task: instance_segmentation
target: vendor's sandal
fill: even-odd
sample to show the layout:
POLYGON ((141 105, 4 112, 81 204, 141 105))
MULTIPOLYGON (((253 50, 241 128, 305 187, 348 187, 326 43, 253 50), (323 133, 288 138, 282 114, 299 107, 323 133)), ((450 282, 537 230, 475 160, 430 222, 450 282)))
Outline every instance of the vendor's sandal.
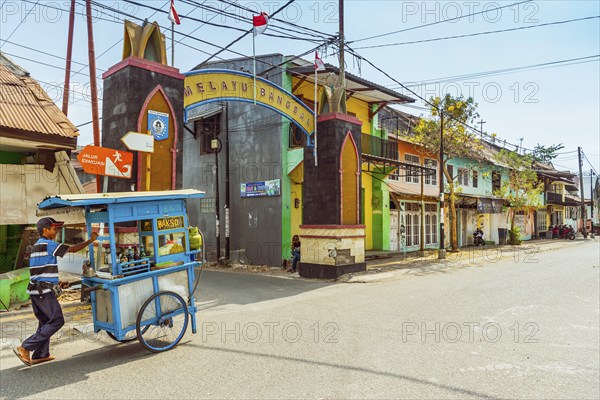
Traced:
POLYGON ((32 365, 31 360, 29 355, 29 351, 20 346, 19 347, 12 349, 15 354, 25 365, 30 366, 32 365))
POLYGON ((55 357, 50 355, 50 356, 42 358, 36 359, 31 359, 31 364, 33 365, 45 362, 51 361, 55 359, 55 357))

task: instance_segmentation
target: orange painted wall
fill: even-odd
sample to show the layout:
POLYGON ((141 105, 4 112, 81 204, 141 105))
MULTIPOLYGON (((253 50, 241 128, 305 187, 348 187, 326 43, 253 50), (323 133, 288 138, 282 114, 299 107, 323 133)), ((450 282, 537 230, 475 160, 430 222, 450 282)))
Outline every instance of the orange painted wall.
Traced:
MULTIPOLYGON (((399 159, 403 162, 405 154, 409 154, 419 156, 421 165, 424 165, 425 158, 437 160, 438 159, 437 155, 427 151, 422 147, 406 141, 400 140, 398 142, 399 159)), ((420 193, 421 184, 410 183, 406 183, 402 177, 398 181, 394 181, 394 185, 398 185, 402 192, 416 195, 420 193)), ((423 191, 425 196, 439 197, 439 177, 440 179, 439 162, 438 164, 438 168, 437 185, 424 185, 423 191)), ((404 175, 402 171, 400 175, 404 175)))

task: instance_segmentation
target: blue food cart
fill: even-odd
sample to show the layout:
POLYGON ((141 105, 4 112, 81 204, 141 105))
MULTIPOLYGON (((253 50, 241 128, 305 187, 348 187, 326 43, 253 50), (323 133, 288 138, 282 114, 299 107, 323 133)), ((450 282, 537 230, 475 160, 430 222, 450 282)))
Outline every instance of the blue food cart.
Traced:
POLYGON ((89 257, 92 268, 82 279, 82 287, 87 286, 90 292, 94 329, 96 333, 103 330, 116 341, 125 342, 138 339, 142 346, 153 352, 167 351, 177 345, 184 335, 191 319, 192 332, 197 333, 196 316, 197 309, 194 299, 194 291, 198 283, 195 277, 195 268, 204 265, 204 242, 200 232, 190 237, 186 200, 204 197, 204 193, 196 190, 175 190, 170 191, 60 195, 44 199, 37 207, 46 212, 84 212, 87 232, 99 231, 97 248, 90 244, 89 257), (118 253, 117 232, 119 227, 126 227, 140 243, 135 255, 118 253), (201 248, 190 244, 202 243, 201 248))

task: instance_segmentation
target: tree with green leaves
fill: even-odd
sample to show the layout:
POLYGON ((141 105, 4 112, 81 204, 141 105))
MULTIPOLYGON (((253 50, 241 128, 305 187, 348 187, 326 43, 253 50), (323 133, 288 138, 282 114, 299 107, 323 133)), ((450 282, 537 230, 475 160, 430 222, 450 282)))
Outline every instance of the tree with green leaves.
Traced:
POLYGON ((559 155, 556 152, 564 148, 564 144, 552 145, 547 147, 538 143, 535 147, 531 154, 534 161, 546 163, 550 162, 559 155))
POLYGON ((527 211, 542 206, 541 197, 544 188, 543 183, 538 180, 537 173, 532 170, 532 164, 535 160, 533 156, 527 155, 521 155, 515 152, 502 149, 496 154, 495 159, 498 163, 505 166, 510 169, 508 180, 502 183, 501 187, 492 194, 502 198, 509 203, 511 216, 509 244, 520 244, 520 233, 518 227, 515 226, 515 218, 518 211, 527 211))
POLYGON ((481 145, 475 135, 467 131, 467 125, 471 124, 479 116, 476 110, 477 105, 471 97, 466 99, 462 96, 456 97, 447 94, 442 98, 437 97, 430 99, 431 106, 430 111, 432 116, 428 118, 421 118, 414 130, 410 139, 431 152, 439 155, 442 135, 444 155, 443 160, 438 160, 447 182, 445 190, 449 192, 449 207, 450 237, 451 249, 458 252, 457 222, 455 205, 457 190, 455 183, 456 176, 451 176, 447 167, 448 161, 454 158, 470 156, 481 145))

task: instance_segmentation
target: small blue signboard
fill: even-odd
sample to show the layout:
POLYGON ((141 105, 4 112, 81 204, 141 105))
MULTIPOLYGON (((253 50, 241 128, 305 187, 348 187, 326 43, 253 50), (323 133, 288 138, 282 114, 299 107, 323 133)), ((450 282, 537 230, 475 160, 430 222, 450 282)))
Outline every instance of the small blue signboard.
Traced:
POLYGON ((243 183, 240 186, 240 191, 241 197, 255 197, 276 196, 280 196, 280 178, 275 180, 266 181, 243 183))
POLYGON ((148 110, 148 129, 154 137, 155 141, 159 141, 168 139, 169 114, 161 112, 148 110))

